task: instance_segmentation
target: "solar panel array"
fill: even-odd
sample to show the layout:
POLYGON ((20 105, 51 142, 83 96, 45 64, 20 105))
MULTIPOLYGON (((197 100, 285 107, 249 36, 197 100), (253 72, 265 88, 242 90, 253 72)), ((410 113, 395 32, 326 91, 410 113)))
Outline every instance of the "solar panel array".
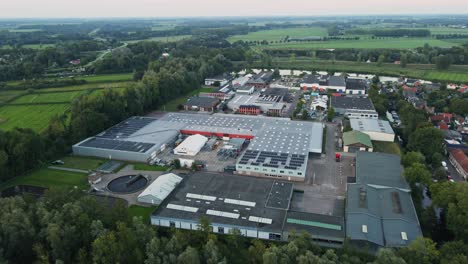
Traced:
POLYGON ((273 168, 278 168, 283 167, 286 169, 296 170, 304 165, 306 160, 306 156, 301 154, 295 154, 281 153, 266 151, 262 151, 252 150, 248 149, 240 159, 238 163, 245 165, 249 164, 255 166, 261 166, 273 168))
POLYGON ((130 136, 144 127, 149 124, 155 121, 155 119, 139 117, 133 117, 122 122, 108 129, 97 136, 97 137, 110 139, 125 138, 130 136))
POLYGON ((91 138, 79 145, 83 147, 88 147, 104 149, 115 150, 134 152, 144 153, 150 149, 155 145, 151 143, 147 143, 128 141, 118 140, 114 139, 98 138, 91 138))

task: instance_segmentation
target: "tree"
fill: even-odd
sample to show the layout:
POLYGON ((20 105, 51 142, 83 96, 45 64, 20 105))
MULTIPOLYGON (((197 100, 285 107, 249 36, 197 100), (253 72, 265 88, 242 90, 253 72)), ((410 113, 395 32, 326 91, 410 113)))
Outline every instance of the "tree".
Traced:
POLYGON ((435 60, 436 68, 439 70, 445 70, 449 68, 451 64, 451 59, 450 55, 440 55, 435 58, 435 60))
POLYGON ((432 161, 433 155, 435 153, 443 153, 444 150, 443 145, 443 133, 438 129, 431 127, 424 127, 416 129, 410 136, 407 148, 412 151, 418 151, 422 153, 425 157, 427 161, 432 161))
POLYGON ((328 110, 327 116, 327 120, 331 122, 335 116, 335 111, 333 107, 330 107, 328 110))
POLYGON ((415 163, 408 167, 404 170, 404 175, 409 184, 413 186, 417 183, 422 183, 428 186, 431 182, 431 176, 430 172, 426 169, 424 165, 420 163, 415 163))
POLYGON ((415 163, 425 164, 425 158, 423 154, 419 152, 414 151, 410 151, 410 152, 405 153, 402 158, 401 161, 404 167, 408 167, 415 163))
POLYGON ((178 256, 177 261, 178 264, 199 264, 200 262, 200 257, 197 250, 194 248, 189 246, 182 254, 178 256))
POLYGON ((434 176, 433 176, 437 181, 441 181, 446 179, 447 175, 445 168, 444 168, 441 166, 439 166, 434 172, 434 176))
POLYGON ((408 247, 400 249, 399 254, 401 256, 405 259, 408 264, 431 264, 439 262, 439 253, 436 248, 436 245, 431 239, 422 237, 418 237, 413 242, 412 241, 408 247))
POLYGON ((377 66, 380 67, 381 67, 385 60, 385 56, 383 54, 379 56, 377 62, 377 66))
POLYGON ((408 57, 406 53, 403 53, 400 58, 400 65, 402 68, 406 68, 406 67, 408 63, 408 57))
POLYGON ((226 262, 225 258, 223 261, 223 257, 218 248, 216 240, 212 239, 210 239, 206 244, 204 248, 204 260, 205 260, 207 264, 215 264, 226 263, 226 262))
POLYGON ((376 258, 373 262, 369 263, 372 264, 406 264, 405 260, 402 258, 396 255, 393 249, 389 248, 381 248, 377 251, 376 258))
POLYGON ((122 263, 120 256, 121 253, 119 248, 117 239, 114 232, 107 232, 102 235, 95 240, 92 245, 92 257, 94 263, 122 263))

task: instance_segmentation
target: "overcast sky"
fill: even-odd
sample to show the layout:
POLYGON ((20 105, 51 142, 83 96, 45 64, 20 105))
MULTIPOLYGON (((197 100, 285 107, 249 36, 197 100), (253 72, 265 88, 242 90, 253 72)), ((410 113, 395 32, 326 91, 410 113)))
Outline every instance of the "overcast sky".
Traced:
POLYGON ((329 0, 213 0, 1 0, 0 7, 0 18, 31 18, 43 17, 47 18, 54 17, 62 18, 87 17, 171 17, 224 16, 273 16, 278 15, 295 16, 340 15, 371 14, 432 14, 451 13, 455 14, 468 13, 468 0, 329 0))

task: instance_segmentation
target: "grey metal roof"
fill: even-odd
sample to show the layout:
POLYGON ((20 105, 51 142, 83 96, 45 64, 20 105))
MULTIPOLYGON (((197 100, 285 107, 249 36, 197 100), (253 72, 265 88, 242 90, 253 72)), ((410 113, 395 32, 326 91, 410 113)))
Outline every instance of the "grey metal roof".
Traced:
POLYGON ((207 108, 216 106, 220 101, 218 98, 208 97, 192 97, 188 99, 188 100, 184 105, 190 106, 194 106, 207 108))
POLYGON ((329 86, 344 87, 346 86, 345 78, 344 77, 340 75, 341 76, 330 76, 328 80, 328 84, 329 86))
POLYGON ((409 190, 409 187, 403 177, 402 167, 400 163, 400 157, 396 155, 383 153, 371 152, 357 152, 356 161, 356 183, 370 184, 395 187, 409 190))
POLYGON ((389 122, 385 120, 374 119, 370 118, 362 118, 358 119, 350 119, 350 124, 353 130, 355 130, 363 132, 377 132, 381 133, 394 134, 394 132, 389 122))
POLYGON ((346 229, 347 237, 353 240, 365 240, 383 246, 396 247, 405 246, 418 237, 422 235, 414 206, 409 191, 393 187, 382 187, 366 184, 349 184, 347 193, 346 220, 347 218, 346 229), (406 240, 402 237, 402 231, 406 234, 407 238, 406 240), (366 226, 367 232, 364 232, 363 225, 366 226))
POLYGON ((348 78, 346 81, 346 89, 353 90, 365 90, 367 86, 367 82, 366 81, 362 79, 358 79, 348 78))
POLYGON ((372 103, 371 99, 367 97, 345 96, 332 96, 331 99, 331 106, 336 109, 336 108, 349 109, 371 110, 375 110, 374 106, 372 103))

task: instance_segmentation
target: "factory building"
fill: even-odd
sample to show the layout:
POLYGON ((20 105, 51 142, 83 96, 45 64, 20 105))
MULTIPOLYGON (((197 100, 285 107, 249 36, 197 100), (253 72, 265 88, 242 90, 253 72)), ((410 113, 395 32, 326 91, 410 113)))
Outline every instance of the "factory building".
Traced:
POLYGON ((193 138, 200 139, 202 135, 204 140, 197 140, 187 139, 187 146, 183 143, 176 147, 175 154, 195 155, 205 144, 208 138, 214 137, 226 139, 233 138, 241 138, 251 140, 246 151, 241 154, 236 163, 237 173, 250 176, 282 178, 286 180, 304 181, 309 153, 321 153, 323 128, 321 123, 311 122, 291 121, 290 119, 259 116, 251 116, 220 114, 207 115, 203 114, 169 113, 159 119, 134 117, 94 137, 85 140, 73 146, 74 154, 135 161, 148 162, 168 146, 173 144, 179 137, 179 133, 186 136, 197 135, 193 138))
POLYGON ((295 233, 307 232, 311 234, 313 239, 329 246, 340 246, 344 240, 344 222, 342 217, 338 217, 309 213, 303 208, 290 209, 292 201, 296 199, 293 183, 270 179, 264 179, 232 175, 210 174, 190 175, 185 178, 151 216, 151 224, 158 226, 190 230, 199 230, 200 218, 207 217, 212 227, 212 232, 219 234, 228 234, 235 229, 239 230, 241 235, 251 238, 282 241, 287 241, 290 234, 295 233))
POLYGON ((389 122, 384 120, 374 119, 350 119, 350 123, 352 130, 359 131, 368 135, 369 135, 371 140, 377 141, 394 142, 395 138, 395 134, 389 122))
POLYGON ((370 98, 366 97, 348 96, 332 96, 330 101, 331 107, 333 107, 337 114, 344 115, 350 118, 350 119, 355 118, 372 118, 377 119, 378 115, 370 98))

